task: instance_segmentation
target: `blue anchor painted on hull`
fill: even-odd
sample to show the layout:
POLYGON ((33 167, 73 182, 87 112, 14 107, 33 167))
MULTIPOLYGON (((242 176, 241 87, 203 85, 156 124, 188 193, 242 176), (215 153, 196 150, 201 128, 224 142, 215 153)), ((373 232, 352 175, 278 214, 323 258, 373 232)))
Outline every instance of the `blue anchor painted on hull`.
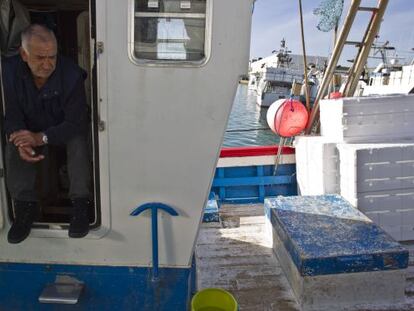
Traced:
POLYGON ((139 206, 130 213, 131 216, 137 216, 146 210, 151 209, 152 229, 152 246, 153 268, 153 279, 155 282, 158 278, 159 274, 158 247, 158 210, 162 210, 166 212, 172 216, 178 216, 179 214, 171 207, 165 204, 161 203, 153 202, 155 203, 147 203, 139 206))

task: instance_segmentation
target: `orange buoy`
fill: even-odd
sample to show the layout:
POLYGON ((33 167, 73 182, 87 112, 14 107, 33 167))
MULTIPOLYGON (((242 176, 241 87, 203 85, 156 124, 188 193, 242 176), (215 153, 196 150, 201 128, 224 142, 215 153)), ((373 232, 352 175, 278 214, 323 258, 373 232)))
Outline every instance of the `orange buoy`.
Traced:
POLYGON ((329 99, 335 99, 342 98, 342 93, 340 92, 333 92, 329 94, 329 99))
POLYGON ((300 101, 292 99, 284 99, 282 103, 280 100, 273 103, 269 108, 267 115, 267 120, 270 128, 277 134, 282 137, 290 137, 295 136, 301 133, 305 128, 307 124, 309 115, 306 108, 300 101), (271 106, 276 105, 273 107, 271 106))

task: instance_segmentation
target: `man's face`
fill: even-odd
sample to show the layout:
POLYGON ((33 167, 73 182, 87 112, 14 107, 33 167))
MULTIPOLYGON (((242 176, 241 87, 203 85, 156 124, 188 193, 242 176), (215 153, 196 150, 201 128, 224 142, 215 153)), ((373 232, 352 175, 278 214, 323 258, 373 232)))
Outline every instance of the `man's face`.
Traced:
POLYGON ((32 37, 29 43, 29 49, 28 53, 23 49, 21 49, 21 54, 22 58, 28 65, 34 77, 42 79, 48 79, 55 69, 56 65, 57 53, 57 49, 56 44, 53 40, 46 42, 41 41, 35 37, 32 37))

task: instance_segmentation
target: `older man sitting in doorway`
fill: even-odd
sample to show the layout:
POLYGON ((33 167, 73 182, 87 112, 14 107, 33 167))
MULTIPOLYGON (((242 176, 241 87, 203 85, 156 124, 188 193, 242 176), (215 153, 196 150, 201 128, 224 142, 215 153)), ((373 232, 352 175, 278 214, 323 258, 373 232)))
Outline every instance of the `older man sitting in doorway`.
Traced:
POLYGON ((28 237, 39 210, 39 197, 35 187, 37 168, 47 156, 46 149, 55 146, 62 146, 66 147, 68 173, 70 185, 69 194, 72 204, 72 216, 69 228, 69 237, 78 238, 88 234, 89 228, 88 208, 90 204, 90 165, 86 140, 88 124, 87 108, 84 85, 85 74, 83 70, 71 61, 57 54, 57 42, 53 31, 41 25, 33 24, 22 32, 22 44, 20 55, 2 60, 5 106, 4 128, 9 141, 6 147, 6 167, 7 187, 14 202, 15 219, 8 233, 8 242, 19 243, 28 237))

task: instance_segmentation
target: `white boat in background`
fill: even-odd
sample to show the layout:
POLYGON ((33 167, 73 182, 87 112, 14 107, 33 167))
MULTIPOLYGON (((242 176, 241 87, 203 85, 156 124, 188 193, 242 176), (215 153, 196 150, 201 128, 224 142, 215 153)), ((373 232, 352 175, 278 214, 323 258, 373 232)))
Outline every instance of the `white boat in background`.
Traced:
MULTIPOLYGON (((252 62, 250 68, 249 90, 253 90, 256 85, 257 97, 257 104, 262 107, 268 107, 276 100, 289 97, 292 84, 295 81, 301 83, 304 78, 303 71, 304 73, 303 55, 291 54, 291 52, 286 45, 285 39, 282 39, 279 51, 273 51, 274 54, 268 57, 252 62)), ((313 64, 316 70, 322 70, 327 60, 327 57, 315 56, 308 56, 307 59, 309 64, 313 64)))
POLYGON ((368 70, 369 73, 367 78, 360 80, 354 95, 359 96, 385 95, 396 94, 409 94, 414 92, 414 57, 409 61, 409 57, 399 57, 396 51, 395 47, 389 46, 389 41, 379 43, 377 42, 373 44, 371 50, 372 54, 368 58, 375 59, 380 59, 381 62, 373 68, 368 70), (382 55, 380 57, 376 56, 378 54, 382 55))
POLYGON ((258 74, 249 74, 248 89, 248 90, 253 92, 257 92, 257 84, 259 76, 258 74))
POLYGON ((373 95, 402 94, 409 94, 414 92, 414 64, 406 65, 399 64, 397 59, 391 62, 391 66, 382 63, 374 70, 369 79, 368 84, 361 86, 361 91, 360 95, 364 96, 373 95))

